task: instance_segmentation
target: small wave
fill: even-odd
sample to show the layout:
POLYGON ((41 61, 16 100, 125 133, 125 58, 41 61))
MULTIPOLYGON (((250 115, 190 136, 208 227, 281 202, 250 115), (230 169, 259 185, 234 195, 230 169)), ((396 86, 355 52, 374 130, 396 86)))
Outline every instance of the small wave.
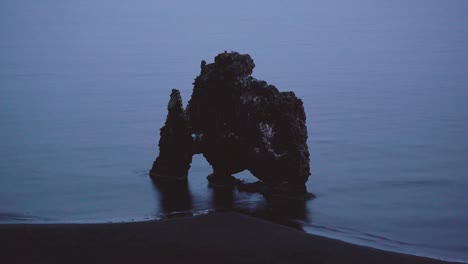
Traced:
POLYGON ((7 212, 1 213, 0 211, 0 223, 14 223, 23 222, 42 221, 51 221, 52 219, 44 217, 36 216, 30 214, 16 213, 5 213, 7 212))
POLYGON ((133 170, 132 172, 140 177, 150 177, 148 176, 149 174, 149 169, 143 170, 139 169, 141 170, 133 170))
POLYGON ((368 233, 360 233, 363 235, 367 237, 371 237, 372 238, 377 239, 377 241, 385 241, 398 244, 401 245, 415 245, 413 244, 396 240, 388 238, 381 236, 368 233))
POLYGON ((435 254, 428 248, 422 245, 405 242, 392 239, 382 236, 369 233, 363 233, 347 228, 341 228, 318 225, 306 224, 304 231, 307 233, 335 239, 349 243, 378 249, 423 257, 427 257, 445 261, 465 263, 468 263, 468 259, 455 258, 444 256, 439 254, 435 254))
POLYGON ((433 179, 431 180, 400 180, 382 181, 378 183, 379 186, 392 187, 400 187, 409 188, 418 187, 441 186, 449 186, 454 183, 444 179, 433 179))
POLYGON ((197 210, 195 211, 191 210, 175 211, 167 213, 160 214, 159 217, 156 217, 156 220, 160 220, 177 218, 182 217, 189 217, 193 216, 204 215, 216 212, 216 210, 208 209, 204 209, 206 210, 197 210))
POLYGON ((383 242, 389 242, 390 244, 403 245, 415 245, 410 243, 396 240, 392 239, 382 236, 374 234, 358 232, 352 229, 348 228, 334 227, 319 225, 311 224, 306 225, 315 229, 325 230, 323 231, 325 231, 354 237, 358 239, 363 240, 382 243, 383 242))
POLYGON ((309 227, 316 228, 324 230, 333 232, 338 233, 343 233, 341 234, 349 233, 349 232, 335 228, 330 227, 321 225, 309 224, 308 225, 309 227))

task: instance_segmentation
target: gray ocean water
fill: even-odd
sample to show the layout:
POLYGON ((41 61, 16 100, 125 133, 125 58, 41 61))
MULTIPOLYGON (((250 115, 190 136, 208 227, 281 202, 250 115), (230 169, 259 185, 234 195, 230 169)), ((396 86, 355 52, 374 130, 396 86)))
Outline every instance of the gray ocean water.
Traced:
MULTIPOLYGON (((160 218, 183 210, 197 214, 221 208, 239 208, 252 211, 269 211, 271 207, 260 194, 220 193, 208 187, 205 177, 210 173, 210 167, 202 156, 195 156, 188 186, 173 190, 154 185, 146 175, 158 151, 159 129, 164 123, 170 90, 179 87, 185 103, 190 98, 193 80, 198 74, 201 59, 210 60, 225 49, 251 54, 257 66, 253 75, 275 85, 282 91, 292 90, 303 99, 308 120, 312 175, 307 186, 318 197, 288 217, 301 225, 305 231, 378 248, 451 260, 468 260, 468 1, 449 0, 345 1, 185 1, 53 1, 1 0, 0 5, 0 223, 85 222, 128 221, 160 218)), ((254 180, 248 173, 240 173, 239 178, 254 180)))

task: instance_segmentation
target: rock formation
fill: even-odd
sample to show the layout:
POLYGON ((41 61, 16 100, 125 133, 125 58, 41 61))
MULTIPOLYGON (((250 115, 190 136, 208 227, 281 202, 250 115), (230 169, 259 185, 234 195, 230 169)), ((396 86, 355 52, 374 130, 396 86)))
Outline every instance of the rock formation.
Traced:
POLYGON ((306 119, 302 101, 292 92, 281 92, 274 86, 250 76, 255 66, 250 56, 232 52, 225 52, 216 56, 214 63, 201 62, 201 74, 195 79, 193 94, 184 112, 180 95, 177 90, 173 90, 169 101, 167 121, 161 131, 161 136, 159 144, 160 153, 150 172, 151 177, 155 179, 163 178, 183 180, 187 177, 192 155, 202 153, 213 168, 213 173, 208 176, 209 183, 217 187, 237 185, 238 181, 231 175, 247 169, 264 184, 264 194, 268 196, 279 196, 298 199, 308 199, 311 195, 307 192, 305 184, 310 174, 306 119))
POLYGON ((173 89, 170 98, 167 109, 168 109, 168 113, 165 125, 161 128, 159 146, 160 154, 153 164, 150 174, 153 177, 165 178, 170 179, 185 180, 188 174, 193 154, 193 141, 186 117, 182 105, 182 101, 179 90, 173 89))

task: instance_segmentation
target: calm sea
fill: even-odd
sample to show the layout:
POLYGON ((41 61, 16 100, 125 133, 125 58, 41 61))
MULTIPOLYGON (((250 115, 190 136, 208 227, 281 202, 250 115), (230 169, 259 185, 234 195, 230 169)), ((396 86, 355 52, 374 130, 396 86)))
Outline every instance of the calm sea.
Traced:
MULTIPOLYGON (((0 5, 0 222, 9 223, 130 221, 167 217, 181 212, 198 214, 222 208, 233 208, 260 214, 277 214, 295 221, 307 232, 379 248, 445 259, 468 261, 468 0, 331 1, 184 1, 65 1, 1 0, 0 5), (201 155, 195 157, 188 186, 155 186, 146 175, 158 151, 159 130, 165 119, 170 90, 179 87, 186 103, 191 94, 192 82, 198 73, 201 59, 210 60, 225 49, 251 54, 257 66, 253 75, 275 85, 282 91, 292 90, 304 100, 308 121, 312 173, 307 186, 318 197, 298 209, 286 209, 267 203, 261 195, 232 192, 219 192, 208 187, 205 177, 210 173, 210 167, 201 155)), ((238 177, 254 180, 247 172, 238 177)))

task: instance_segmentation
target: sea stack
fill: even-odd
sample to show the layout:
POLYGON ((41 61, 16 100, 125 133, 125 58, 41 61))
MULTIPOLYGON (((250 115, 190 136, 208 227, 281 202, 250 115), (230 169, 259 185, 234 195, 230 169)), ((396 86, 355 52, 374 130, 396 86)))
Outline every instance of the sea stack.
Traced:
POLYGON ((150 173, 152 179, 186 180, 193 154, 203 154, 214 170, 208 177, 210 184, 216 187, 234 186, 239 182, 231 175, 245 170, 249 171, 264 184, 264 195, 269 196, 305 200, 312 196, 307 190, 305 185, 310 174, 306 119, 302 100, 296 97, 294 92, 281 92, 274 86, 251 76, 255 65, 253 59, 247 54, 240 54, 236 52, 225 52, 216 56, 213 63, 208 64, 202 60, 200 74, 195 80, 192 96, 184 111, 179 91, 173 89, 169 103, 167 120, 161 131, 159 146, 159 156, 154 163, 150 173))

